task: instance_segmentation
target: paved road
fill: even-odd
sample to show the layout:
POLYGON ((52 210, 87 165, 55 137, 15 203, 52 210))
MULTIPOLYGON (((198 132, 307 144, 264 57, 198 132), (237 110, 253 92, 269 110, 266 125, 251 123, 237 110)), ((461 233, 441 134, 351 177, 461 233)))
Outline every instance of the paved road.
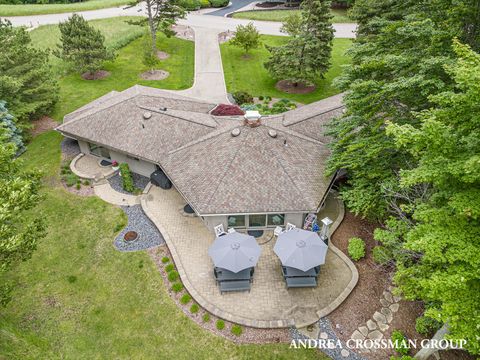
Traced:
MULTIPOLYGON (((221 31, 228 30, 234 31, 238 24, 247 24, 250 20, 228 18, 221 16, 214 16, 192 12, 186 18, 179 21, 180 24, 187 25, 197 28, 202 27, 221 31)), ((21 26, 34 27, 47 24, 55 24, 66 20, 73 13, 65 13, 61 14, 54 14, 29 16, 7 17, 14 26, 21 26)), ((143 8, 138 6, 133 8, 125 9, 121 7, 79 12, 85 19, 89 20, 113 17, 143 15, 143 8)), ((280 32, 281 24, 277 22, 257 21, 252 21, 260 33, 271 35, 286 35, 280 32)), ((334 24, 335 36, 339 38, 355 38, 356 24, 334 24)))
POLYGON ((259 0, 235 0, 230 2, 230 6, 225 7, 218 10, 212 11, 214 12, 209 12, 208 15, 219 16, 225 16, 225 15, 238 10, 254 2, 256 2, 259 0))

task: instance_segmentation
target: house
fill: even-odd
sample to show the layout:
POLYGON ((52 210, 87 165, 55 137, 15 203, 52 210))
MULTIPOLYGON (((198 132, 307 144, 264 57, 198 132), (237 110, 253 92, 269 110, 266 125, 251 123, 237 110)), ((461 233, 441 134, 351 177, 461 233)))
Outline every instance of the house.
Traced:
POLYGON ((216 105, 185 97, 172 92, 137 85, 121 92, 111 92, 65 116, 64 123, 56 128, 64 136, 78 140, 82 152, 99 157, 128 163, 132 171, 148 177, 156 170, 161 170, 170 180, 175 188, 210 229, 221 223, 226 227, 262 230, 289 223, 301 226, 307 213, 318 212, 330 187, 332 179, 325 176, 325 165, 329 152, 327 145, 329 139, 324 134, 325 124, 342 112, 342 94, 277 115, 246 119, 242 116, 218 117, 208 114, 216 105))

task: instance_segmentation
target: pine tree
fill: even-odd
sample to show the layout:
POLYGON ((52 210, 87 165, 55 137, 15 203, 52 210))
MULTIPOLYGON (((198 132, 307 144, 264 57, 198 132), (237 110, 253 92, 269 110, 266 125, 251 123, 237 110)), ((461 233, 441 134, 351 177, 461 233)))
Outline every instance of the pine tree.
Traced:
POLYGON ((295 84, 314 82, 318 77, 323 77, 329 68, 333 37, 333 29, 331 21, 332 17, 330 13, 331 2, 328 0, 304 0, 301 5, 301 12, 300 19, 292 18, 287 20, 283 27, 283 31, 288 32, 291 38, 285 45, 278 47, 266 47, 271 53, 270 59, 265 63, 265 67, 275 79, 289 80, 295 84))
POLYGON ((113 59, 114 54, 105 47, 105 39, 102 33, 89 24, 81 15, 73 14, 67 21, 59 24, 61 43, 57 45, 58 49, 55 53, 55 55, 72 64, 75 69, 81 74, 87 72, 95 78, 97 71, 101 69, 105 61, 113 59))
POLYGON ((32 47, 29 33, 22 27, 13 28, 10 22, 0 19, 0 42, 1 46, 0 65, 0 99, 7 103, 16 119, 20 122, 35 119, 51 110, 58 98, 58 83, 50 68, 47 51, 38 50, 32 47))
POLYGON ((143 26, 148 24, 150 32, 152 53, 157 54, 156 36, 158 31, 160 31, 168 37, 175 35, 174 31, 170 28, 176 23, 178 19, 185 17, 186 13, 185 9, 181 5, 179 0, 135 0, 130 6, 134 6, 138 4, 145 3, 146 7, 147 17, 139 20, 129 21, 131 24, 143 26))

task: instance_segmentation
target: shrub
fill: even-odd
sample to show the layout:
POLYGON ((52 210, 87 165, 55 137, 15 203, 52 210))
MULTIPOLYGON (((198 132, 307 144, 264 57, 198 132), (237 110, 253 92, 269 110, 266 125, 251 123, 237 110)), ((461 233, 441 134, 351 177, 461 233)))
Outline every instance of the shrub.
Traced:
POLYGON ((216 324, 216 328, 219 330, 223 330, 225 327, 225 322, 223 320, 219 319, 220 320, 217 320, 216 324))
POLYGON ((164 256, 163 258, 162 256, 161 262, 165 264, 169 262, 170 260, 168 257, 164 256))
POLYGON ((348 253, 351 258, 355 261, 359 260, 365 256, 365 242, 361 239, 357 237, 354 237, 349 240, 348 247, 348 253))
POLYGON ((208 0, 200 0, 199 3, 201 8, 207 8, 211 6, 210 1, 208 0))
POLYGON ((70 187, 76 184, 77 184, 78 177, 74 174, 70 172, 64 176, 64 180, 67 186, 70 187))
POLYGON ((240 115, 244 115, 243 111, 240 107, 236 105, 220 104, 211 111, 211 114, 217 116, 229 116, 240 115))
POLYGON ((178 280, 179 275, 177 271, 173 270, 172 271, 168 273, 168 279, 170 282, 174 282, 174 281, 178 280))
POLYGON ((198 10, 201 6, 200 1, 196 0, 181 0, 180 4, 185 10, 190 11, 198 10))
POLYGON ((81 189, 81 184, 79 183, 76 184, 76 189, 79 190, 81 189))
POLYGON ((391 355, 390 360, 416 360, 412 357, 407 355, 405 355, 400 357, 392 356, 391 355))
POLYGON ((131 172, 127 163, 123 163, 119 165, 121 176, 123 189, 128 192, 133 193, 135 189, 131 172))
POLYGON ((84 180, 83 184, 86 186, 89 186, 90 185, 90 181, 88 180, 84 180))
POLYGON ((418 333, 422 335, 427 336, 431 335, 437 331, 442 325, 440 322, 435 319, 429 317, 423 316, 416 318, 416 323, 415 328, 418 333))
POLYGON ((171 289, 176 293, 180 292, 183 288, 183 284, 178 282, 173 284, 171 289))
POLYGON ((192 304, 190 308, 190 312, 194 314, 197 313, 198 313, 199 309, 199 305, 194 303, 195 304, 192 304))
POLYGON ((246 25, 238 25, 236 28, 234 37, 231 39, 230 43, 235 46, 242 48, 247 55, 249 50, 258 48, 261 43, 260 38, 260 34, 252 22, 251 22, 246 25))
POLYGON ((265 99, 266 100, 270 102, 272 100, 271 96, 266 96, 265 99))
POLYGON ((188 294, 184 294, 180 299, 180 303, 184 305, 188 304, 191 300, 191 296, 188 294))
POLYGON ((209 322, 210 320, 210 315, 209 313, 205 313, 202 317, 203 322, 209 322))
POLYGON ((77 281, 77 277, 73 275, 69 275, 68 277, 67 275, 67 280, 69 283, 73 283, 77 281))
POLYGON ((171 271, 175 269, 173 268, 175 268, 173 264, 168 264, 167 266, 166 264, 165 270, 166 272, 170 272, 171 271))
POLYGON ((381 265, 385 265, 390 261, 392 260, 392 255, 388 249, 382 246, 376 246, 373 248, 372 255, 373 259, 376 263, 381 265))
POLYGON ((229 1, 230 0, 210 0, 211 6, 214 7, 224 7, 228 5, 229 1))
POLYGON ((407 355, 409 351, 407 340, 407 339, 403 334, 402 332, 398 330, 394 330, 391 335, 391 339, 394 345, 395 350, 400 354, 403 355, 407 355))
POLYGON ((264 96, 259 96, 258 99, 259 101, 263 101, 264 100, 264 96))
POLYGON ((240 336, 242 334, 243 330, 241 326, 236 324, 234 325, 233 325, 231 329, 231 333, 237 336, 240 336))
POLYGON ((248 93, 243 91, 239 91, 232 94, 232 95, 235 101, 238 105, 242 105, 248 103, 252 103, 253 101, 253 96, 248 93))

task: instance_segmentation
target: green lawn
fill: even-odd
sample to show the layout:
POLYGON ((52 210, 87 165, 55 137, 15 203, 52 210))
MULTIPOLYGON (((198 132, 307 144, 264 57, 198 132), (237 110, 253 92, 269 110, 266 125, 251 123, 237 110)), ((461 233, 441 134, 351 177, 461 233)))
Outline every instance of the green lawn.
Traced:
POLYGON ((78 197, 67 192, 58 185, 58 170, 60 159, 60 135, 52 131, 35 137, 23 157, 26 168, 41 167, 46 176, 43 192, 45 199, 33 213, 42 214, 48 225, 48 236, 39 241, 38 248, 30 260, 21 264, 9 276, 19 282, 14 292, 14 299, 0 313, 0 358, 7 359, 234 359, 327 359, 315 350, 305 351, 288 348, 288 344, 248 345, 238 346, 203 329, 187 317, 170 298, 164 287, 162 278, 146 252, 122 253, 115 250, 112 244, 116 226, 127 222, 120 208, 109 205, 96 197, 78 197))
MULTIPOLYGON (((157 39, 158 48, 170 54, 169 58, 159 63, 158 67, 169 72, 170 76, 162 81, 147 81, 139 78, 139 74, 148 69, 142 64, 142 57, 144 45, 147 40, 146 36, 134 40, 124 47, 117 50, 117 57, 114 61, 106 63, 104 69, 112 74, 105 79, 92 81, 83 80, 79 74, 66 71, 65 64, 52 56, 52 63, 56 72, 60 74, 59 82, 60 86, 60 98, 51 116, 59 122, 66 114, 112 90, 120 91, 137 84, 166 89, 185 89, 192 86, 194 74, 194 43, 174 37, 168 38, 159 33, 157 39)), ((104 33, 107 45, 114 48, 130 39, 135 38, 146 31, 140 27, 127 24, 123 18, 97 20, 90 22, 104 33)), ((33 43, 36 47, 54 49, 58 41, 59 35, 58 26, 41 26, 31 32, 33 43)))
MULTIPOLYGON (((256 20, 271 21, 275 21, 282 22, 291 14, 300 12, 300 10, 259 10, 255 11, 247 11, 234 13, 233 16, 235 18, 256 20)), ((347 15, 347 10, 339 9, 332 9, 331 12, 333 16, 332 23, 351 23, 352 21, 347 15)))
MULTIPOLYGON (((338 89, 332 86, 332 80, 341 74, 342 65, 349 63, 349 58, 344 54, 351 44, 351 40, 347 39, 334 39, 331 63, 333 64, 324 79, 320 79, 316 81, 317 89, 313 92, 309 94, 289 94, 279 91, 275 87, 276 81, 272 78, 264 67, 264 62, 269 58, 269 53, 264 46, 250 52, 251 57, 247 59, 243 58, 243 50, 228 43, 221 44, 222 61, 224 70, 228 92, 242 91, 246 91, 255 96, 263 95, 279 98, 286 98, 303 103, 309 103, 339 93, 338 89)), ((281 36, 270 36, 262 35, 262 39, 263 43, 273 46, 278 46, 283 44, 289 39, 281 36)))
POLYGON ((20 16, 33 15, 48 14, 72 12, 80 11, 93 10, 112 7, 117 7, 122 5, 129 4, 129 0, 89 0, 91 1, 86 1, 67 4, 28 4, 12 5, 0 4, 0 16, 20 16))

